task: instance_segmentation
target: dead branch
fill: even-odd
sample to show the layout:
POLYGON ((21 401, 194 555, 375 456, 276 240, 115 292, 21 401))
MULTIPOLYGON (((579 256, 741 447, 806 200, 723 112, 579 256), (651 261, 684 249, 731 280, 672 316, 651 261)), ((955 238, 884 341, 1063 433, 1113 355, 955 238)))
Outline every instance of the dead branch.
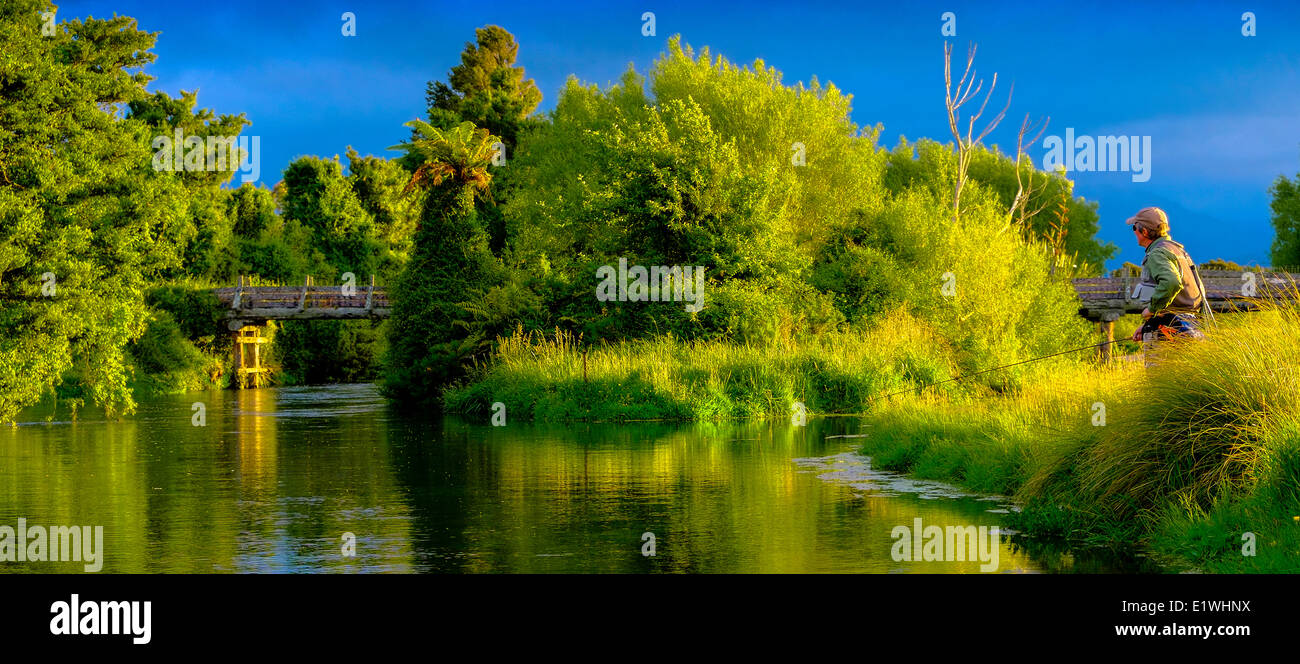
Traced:
POLYGON ((977 81, 976 74, 972 69, 977 46, 972 43, 968 48, 966 67, 957 83, 954 94, 951 63, 952 45, 945 41, 944 51, 945 57, 944 77, 945 81, 945 101, 950 129, 957 144, 958 166, 953 199, 954 222, 959 220, 961 192, 967 179, 968 168, 976 146, 993 131, 1003 118, 1010 105, 1014 89, 1012 84, 1005 107, 976 134, 974 127, 984 113, 996 87, 997 73, 993 75, 990 87, 978 111, 966 119, 963 136, 960 108, 982 91, 982 78, 977 81))

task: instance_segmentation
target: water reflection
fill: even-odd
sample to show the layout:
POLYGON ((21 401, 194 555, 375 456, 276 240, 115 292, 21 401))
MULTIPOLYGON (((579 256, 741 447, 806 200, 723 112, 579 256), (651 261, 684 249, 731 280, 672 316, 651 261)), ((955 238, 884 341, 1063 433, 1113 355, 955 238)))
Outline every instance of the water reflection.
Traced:
MULTIPOLYGON (((210 392, 144 400, 137 415, 127 420, 42 421, 51 413, 33 410, 22 426, 0 429, 0 525, 15 525, 19 517, 50 525, 105 525, 106 572, 975 572, 980 562, 894 562, 890 529, 919 517, 931 525, 998 525, 1003 504, 982 497, 944 494, 937 488, 870 471, 856 455, 856 421, 842 418, 809 421, 807 428, 770 423, 578 425, 550 426, 513 423, 500 429, 452 418, 416 417, 391 410, 371 385, 210 392), (205 403, 207 426, 192 426, 193 402, 205 403), (356 535, 356 557, 342 555, 344 532, 356 535), (642 556, 646 532, 654 534, 656 556, 642 556)), ((1110 571, 1113 564, 1029 548, 1004 538, 999 555, 1002 571, 1110 571)), ((0 571, 79 572, 79 563, 8 563, 0 563, 0 571)))

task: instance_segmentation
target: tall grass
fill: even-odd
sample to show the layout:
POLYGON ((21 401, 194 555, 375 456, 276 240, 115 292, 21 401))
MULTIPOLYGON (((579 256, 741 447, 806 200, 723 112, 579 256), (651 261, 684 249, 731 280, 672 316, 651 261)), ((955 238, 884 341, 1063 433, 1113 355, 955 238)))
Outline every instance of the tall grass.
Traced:
POLYGON ((873 434, 863 449, 885 467, 958 482, 978 490, 1012 493, 1027 506, 1014 525, 1029 532, 1126 545, 1143 543, 1160 553, 1211 571, 1300 571, 1300 306, 1295 299, 1275 299, 1252 313, 1220 315, 1203 340, 1161 341, 1143 362, 1124 362, 1108 369, 1081 363, 1059 365, 1028 379, 1028 386, 993 399, 952 399, 922 406, 905 399, 868 418, 873 434))
POLYGON ((922 320, 897 311, 870 329, 765 345, 681 341, 670 337, 587 347, 574 336, 516 333, 500 340, 493 360, 475 369, 469 381, 444 393, 447 410, 482 415, 500 400, 514 417, 559 420, 713 419, 735 417, 789 417, 792 402, 803 401, 810 413, 864 413, 865 451, 878 467, 955 482, 977 491, 1014 495, 1025 507, 1011 525, 1031 533, 1128 546, 1138 544, 1209 571, 1300 571, 1300 302, 1292 295, 1266 303, 1257 312, 1220 315, 1202 340, 1160 342, 1147 358, 1132 357, 1101 367, 1086 353, 1039 362, 981 377, 982 384, 964 380, 918 389, 957 376, 959 353, 922 320), (1243 555, 1244 537, 1253 539, 1252 555, 1243 555))
POLYGON ((1141 365, 1126 362, 1110 367, 1096 366, 1088 357, 1066 357, 1029 365, 1015 387, 1003 393, 966 392, 960 395, 936 394, 924 399, 910 394, 891 398, 868 414, 864 425, 869 436, 863 451, 873 456, 873 465, 888 470, 908 472, 922 478, 956 482, 976 491, 1015 495, 1038 474, 1055 467, 1074 447, 1071 432, 1090 425, 1096 404, 1119 390, 1116 385, 1141 371, 1141 365))
POLYGON ((499 340, 491 362, 475 368, 467 382, 444 393, 446 410, 468 414, 485 413, 493 402, 503 402, 514 416, 550 420, 714 419, 740 417, 790 417, 793 402, 802 402, 809 412, 832 413, 861 412, 880 394, 948 379, 955 371, 954 353, 925 323, 904 313, 894 313, 866 331, 828 333, 805 340, 766 344, 680 341, 669 336, 585 347, 580 338, 561 332, 546 336, 520 331, 499 340))
POLYGON ((1294 305, 1273 305, 1258 313, 1222 316, 1204 340, 1162 341, 1152 353, 1153 367, 1129 380, 1109 411, 1106 426, 1071 429, 1079 448, 1068 462, 1074 467, 1071 483, 1054 482, 1051 475, 1038 476, 1029 488, 1045 492, 1059 487, 1123 515, 1168 500, 1208 508, 1221 498, 1247 490, 1258 484, 1263 458, 1289 439, 1300 421, 1300 313, 1294 305))

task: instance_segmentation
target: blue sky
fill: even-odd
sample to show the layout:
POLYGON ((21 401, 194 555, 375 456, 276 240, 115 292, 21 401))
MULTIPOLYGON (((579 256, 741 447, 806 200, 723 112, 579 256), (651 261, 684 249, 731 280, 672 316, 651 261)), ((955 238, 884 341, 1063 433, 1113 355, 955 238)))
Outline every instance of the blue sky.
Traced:
MULTIPOLYGON (((219 3, 88 0, 61 4, 57 18, 134 16, 145 30, 160 32, 151 90, 199 90, 198 103, 219 113, 245 113, 253 124, 244 134, 261 136, 262 181, 271 185, 297 155, 341 156, 350 144, 363 154, 397 156, 384 149, 407 138, 402 123, 422 115, 425 82, 444 78, 476 27, 497 23, 515 34, 521 45, 519 62, 543 92, 542 110, 549 110, 568 75, 602 85, 616 80, 631 62, 644 73, 672 35, 743 64, 760 57, 783 72, 786 84, 816 76, 853 95, 853 120, 861 125, 884 124, 883 145, 892 146, 900 137, 950 139, 943 104, 941 14, 956 14, 956 51, 960 57, 971 40, 980 45, 975 65, 983 78, 999 73, 999 91, 1015 81, 1015 94, 1006 121, 986 142, 1012 148, 1022 115, 1051 116, 1048 135, 1151 136, 1150 180, 1136 183, 1129 172, 1075 172, 1076 194, 1100 202, 1101 238, 1119 244, 1122 253, 1109 266, 1142 257, 1123 221, 1143 205, 1159 205, 1169 213, 1174 234, 1198 261, 1216 257, 1267 264, 1271 233, 1267 188, 1278 175, 1300 172, 1300 2, 992 2, 716 3, 659 1, 543 3, 449 2, 287 2, 231 0, 219 3), (656 36, 642 36, 641 14, 655 12, 656 36), (357 36, 343 37, 342 13, 356 14, 357 36), (1256 36, 1242 36, 1242 13, 1256 16, 1256 36)), ((1028 153, 1041 165, 1046 151, 1041 140, 1028 153)))

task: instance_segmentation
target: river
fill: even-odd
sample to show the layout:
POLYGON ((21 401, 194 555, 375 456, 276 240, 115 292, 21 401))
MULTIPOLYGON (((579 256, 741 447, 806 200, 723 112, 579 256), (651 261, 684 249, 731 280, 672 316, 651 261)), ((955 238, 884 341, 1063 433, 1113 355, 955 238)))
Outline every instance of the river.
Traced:
MULTIPOLYGON (((549 425, 510 421, 500 428, 459 418, 402 414, 388 406, 372 384, 227 391, 143 398, 135 415, 112 421, 85 410, 73 421, 65 409, 29 409, 16 427, 0 427, 0 525, 103 525, 103 573, 244 572, 843 572, 912 573, 979 572, 981 560, 895 560, 893 531, 897 526, 1000 526, 1014 505, 1001 497, 968 495, 946 486, 875 471, 857 451, 862 433, 856 418, 811 418, 800 428, 786 422, 577 424, 549 425)), ((1068 552, 1005 534, 997 540, 997 572, 1125 572, 1154 570, 1142 556, 1068 552)), ((0 562, 0 572, 78 572, 82 562, 0 562)))

